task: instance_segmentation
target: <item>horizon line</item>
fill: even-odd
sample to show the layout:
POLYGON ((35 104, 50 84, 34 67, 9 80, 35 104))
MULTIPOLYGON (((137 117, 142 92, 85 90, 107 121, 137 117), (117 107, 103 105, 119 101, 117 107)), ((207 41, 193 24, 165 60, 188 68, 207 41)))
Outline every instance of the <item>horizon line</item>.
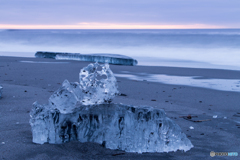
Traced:
POLYGON ((234 27, 220 26, 203 24, 199 24, 179 25, 170 25, 150 24, 126 24, 106 23, 90 23, 82 22, 84 23, 80 23, 71 25, 24 25, 4 24, 0 24, 0 29, 57 29, 87 29, 91 30, 98 29, 114 29, 139 29, 239 29, 240 27, 234 27))

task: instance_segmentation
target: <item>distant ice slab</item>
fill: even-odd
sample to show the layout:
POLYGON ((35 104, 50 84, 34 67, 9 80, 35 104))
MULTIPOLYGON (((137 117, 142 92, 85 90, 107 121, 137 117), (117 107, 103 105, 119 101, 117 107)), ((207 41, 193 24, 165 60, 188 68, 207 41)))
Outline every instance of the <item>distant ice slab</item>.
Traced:
POLYGON ((35 54, 35 57, 42 58, 51 58, 59 60, 71 60, 86 61, 104 63, 106 63, 120 65, 129 65, 134 66, 132 65, 137 65, 138 61, 128 56, 113 54, 104 54, 106 53, 100 54, 88 54, 72 53, 68 53, 50 52, 42 52, 40 51, 35 54))
POLYGON ((3 88, 0 84, 0 99, 2 96, 2 92, 3 88))
POLYGON ((71 141, 89 142, 93 142, 101 144, 107 148, 112 149, 117 149, 129 152, 136 152, 140 153, 145 152, 167 152, 181 150, 186 151, 190 150, 193 146, 189 139, 186 136, 178 125, 168 118, 163 110, 145 106, 139 107, 121 104, 109 104, 87 105, 80 105, 79 103, 72 113, 61 114, 59 110, 53 109, 47 105, 40 105, 35 101, 30 115, 31 117, 30 122, 32 129, 34 143, 42 144, 44 143, 59 144, 71 141))

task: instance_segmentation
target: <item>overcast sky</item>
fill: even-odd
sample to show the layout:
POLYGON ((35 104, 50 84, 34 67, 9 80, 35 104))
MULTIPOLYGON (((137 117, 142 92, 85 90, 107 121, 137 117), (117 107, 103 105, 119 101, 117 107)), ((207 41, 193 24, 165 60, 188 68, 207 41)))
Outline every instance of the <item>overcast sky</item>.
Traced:
POLYGON ((36 26, 56 26, 63 26, 66 28, 70 28, 77 25, 78 27, 85 26, 89 27, 94 26, 112 26, 112 28, 119 26, 131 26, 135 27, 143 25, 147 28, 155 26, 170 26, 191 28, 191 26, 202 28, 240 28, 240 0, 93 0, 17 0, 0 0, 0 28, 10 28, 14 26, 30 28, 36 26))

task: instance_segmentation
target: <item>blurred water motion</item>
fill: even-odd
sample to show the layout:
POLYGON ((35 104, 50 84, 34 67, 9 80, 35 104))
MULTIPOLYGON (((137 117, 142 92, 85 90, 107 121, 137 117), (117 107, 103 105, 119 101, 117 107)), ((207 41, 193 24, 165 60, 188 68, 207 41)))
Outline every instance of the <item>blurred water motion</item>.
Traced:
POLYGON ((180 67, 215 68, 236 69, 240 68, 240 29, 205 29, 201 30, 187 29, 185 30, 2 30, 0 33, 0 55, 9 56, 34 57, 35 52, 40 50, 42 51, 59 52, 78 53, 87 54, 100 53, 119 54, 132 57, 138 60, 140 65, 175 66, 180 67))
POLYGON ((132 80, 145 81, 161 83, 175 85, 182 85, 195 87, 199 87, 217 90, 225 91, 229 91, 240 92, 240 79, 205 79, 201 77, 197 76, 181 76, 158 74, 153 74, 141 73, 136 75, 129 72, 123 72, 123 74, 113 74, 117 77, 119 77, 126 78, 132 80))

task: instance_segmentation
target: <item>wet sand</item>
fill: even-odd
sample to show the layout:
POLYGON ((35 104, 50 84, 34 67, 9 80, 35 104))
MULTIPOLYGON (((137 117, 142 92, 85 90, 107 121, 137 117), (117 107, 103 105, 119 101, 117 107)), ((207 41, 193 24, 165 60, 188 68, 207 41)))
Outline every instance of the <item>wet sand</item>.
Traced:
MULTIPOLYGON (((168 117, 170 117, 181 127, 183 132, 188 136, 194 146, 190 151, 184 152, 180 151, 165 153, 147 153, 139 154, 107 149, 98 144, 74 142, 59 145, 55 144, 47 144, 41 145, 32 143, 31 128, 29 124, 29 114, 33 102, 37 101, 42 104, 47 102, 51 94, 60 87, 62 82, 67 79, 71 82, 78 81, 78 76, 80 69, 89 64, 89 62, 67 61, 58 61, 50 59, 7 57, 2 56, 0 59, 0 83, 3 87, 3 96, 0 100, 0 159, 105 159, 188 159, 211 159, 210 154, 211 151, 220 152, 236 152, 240 153, 240 93, 236 92, 215 90, 204 88, 179 85, 172 85, 142 80, 131 80, 124 78, 117 77, 120 92, 127 95, 116 97, 113 102, 137 105, 146 105, 164 109, 168 117), (192 119, 185 119, 181 116, 193 115, 192 119), (195 129, 188 129, 191 125, 195 129), (217 118, 212 117, 217 114, 217 118)), ((240 71, 211 69, 199 69, 171 67, 130 66, 129 66, 110 65, 113 72, 117 74, 121 74, 125 71, 131 72, 131 74, 145 73, 154 74, 162 74, 178 76, 200 76, 207 79, 240 79, 240 71)), ((217 159, 238 159, 239 157, 217 157, 217 159)))

